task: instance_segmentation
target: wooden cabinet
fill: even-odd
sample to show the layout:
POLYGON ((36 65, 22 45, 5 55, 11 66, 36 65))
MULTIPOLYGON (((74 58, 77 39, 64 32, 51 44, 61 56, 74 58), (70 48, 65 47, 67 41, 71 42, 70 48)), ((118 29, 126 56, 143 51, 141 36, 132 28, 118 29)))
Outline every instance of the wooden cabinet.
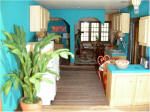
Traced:
POLYGON ((49 20, 50 15, 47 9, 44 8, 38 5, 34 5, 30 6, 30 31, 32 32, 36 32, 47 31, 47 28, 49 20))
POLYGON ((119 20, 120 18, 120 25, 119 23, 120 27, 119 25, 119 31, 123 33, 129 33, 130 21, 130 14, 128 13, 121 13, 120 16, 119 20))
POLYGON ((112 30, 115 32, 119 31, 117 30, 118 28, 118 22, 119 18, 118 14, 114 14, 112 17, 112 30))
POLYGON ((114 14, 112 18, 112 30, 116 32, 129 33, 130 19, 130 14, 128 13, 121 13, 119 14, 114 14))
POLYGON ((45 19, 44 24, 44 30, 47 31, 49 19, 50 17, 49 11, 45 9, 44 14, 44 21, 45 19))
POLYGON ((142 75, 144 76, 137 76, 137 80, 136 83, 137 81, 136 85, 135 98, 134 98, 135 100, 135 104, 137 105, 144 104, 142 105, 146 104, 149 104, 150 102, 150 87, 148 87, 150 84, 150 77, 146 75, 142 75))
POLYGON ((116 73, 112 74, 109 70, 107 76, 107 81, 106 96, 108 100, 110 106, 121 106, 136 105, 140 105, 149 104, 150 102, 150 90, 149 86, 150 82, 150 74, 141 73, 116 73))
POLYGON ((120 20, 120 14, 116 14, 115 17, 116 15, 116 31, 118 32, 120 28, 120 23, 121 25, 120 20))
POLYGON ((146 46, 150 46, 150 16, 145 16, 147 17, 141 17, 139 23, 139 36, 138 40, 140 45, 146 46))

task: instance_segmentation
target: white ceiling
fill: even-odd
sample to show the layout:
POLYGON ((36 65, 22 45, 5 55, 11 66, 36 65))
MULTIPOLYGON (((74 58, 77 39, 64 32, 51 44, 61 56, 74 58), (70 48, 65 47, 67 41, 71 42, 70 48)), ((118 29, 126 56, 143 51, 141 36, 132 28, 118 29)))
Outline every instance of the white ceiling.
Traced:
POLYGON ((114 12, 119 11, 119 9, 127 7, 129 5, 129 1, 131 0, 34 0, 36 1, 49 9, 106 9, 106 13, 110 13, 114 12))

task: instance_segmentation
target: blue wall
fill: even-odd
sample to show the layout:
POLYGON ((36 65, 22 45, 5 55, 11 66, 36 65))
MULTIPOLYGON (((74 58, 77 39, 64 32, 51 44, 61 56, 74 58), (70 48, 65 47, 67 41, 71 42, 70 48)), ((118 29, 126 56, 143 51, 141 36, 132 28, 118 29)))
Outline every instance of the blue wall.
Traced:
POLYGON ((150 3, 148 0, 146 1, 142 1, 139 7, 139 14, 135 14, 134 11, 134 9, 132 5, 127 7, 128 8, 124 8, 120 10, 121 13, 124 12, 130 13, 130 18, 136 18, 145 16, 150 15, 150 3))
MULTIPOLYGON (((150 1, 146 0, 143 0, 140 5, 139 8, 139 14, 136 14, 135 15, 133 6, 129 6, 120 10, 121 13, 130 13, 130 18, 137 18, 150 15, 150 1)), ((150 47, 147 47, 146 50, 146 57, 150 57, 150 47)), ((126 38, 130 38, 128 37, 130 36, 126 37, 126 38)))
POLYGON ((129 47, 128 43, 129 39, 129 34, 127 32, 123 38, 123 41, 120 41, 120 43, 118 47, 119 49, 123 50, 127 57, 128 60, 128 45, 129 47), (122 42, 126 43, 125 44, 125 46, 123 46, 122 42), (124 47, 125 47, 125 48, 124 49, 124 47))
MULTIPOLYGON (((18 1, 19 0, 15 1, 5 0, 0 0, 0 79, 0 88, 3 83, 4 83, 4 79, 3 78, 4 74, 8 73, 15 69, 17 69, 17 66, 16 61, 13 55, 7 52, 7 48, 3 47, 1 41, 5 39, 5 37, 2 33, 1 31, 4 30, 8 31, 9 32, 13 32, 13 28, 14 24, 21 26, 23 26, 25 30, 27 38, 26 40, 29 41, 33 41, 35 40, 34 35, 34 33, 31 33, 29 30, 30 25, 29 16, 29 6, 33 4, 37 4, 35 2, 31 0, 29 1, 22 0, 18 1)), ((20 90, 13 91, 15 90, 11 90, 11 93, 7 96, 6 97, 3 93, 1 94, 3 110, 6 111, 10 110, 14 110, 17 108, 21 94, 19 91, 20 90)))
MULTIPOLYGON (((55 17, 62 18, 70 25, 70 50, 74 55, 75 53, 75 32, 74 34, 75 30, 75 25, 80 19, 88 17, 92 17, 97 18, 100 22, 104 23, 105 19, 105 10, 103 9, 49 9, 51 16, 51 17, 55 17)), ((70 61, 72 63, 74 63, 75 60, 71 58, 70 61)))

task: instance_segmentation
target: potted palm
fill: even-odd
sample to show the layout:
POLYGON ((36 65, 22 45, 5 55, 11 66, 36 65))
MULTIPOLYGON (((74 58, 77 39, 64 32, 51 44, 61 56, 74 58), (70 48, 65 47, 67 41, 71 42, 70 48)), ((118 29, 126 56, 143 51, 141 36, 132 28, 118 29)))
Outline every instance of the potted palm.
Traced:
POLYGON ((6 36, 7 40, 3 40, 5 46, 9 48, 8 51, 15 55, 16 59, 18 62, 18 70, 15 70, 10 73, 6 74, 5 74, 4 78, 9 77, 3 85, 1 89, 1 91, 5 91, 3 92, 7 95, 14 86, 14 89, 22 88, 24 94, 20 101, 21 106, 23 110, 28 111, 28 110, 32 111, 35 109, 39 110, 40 108, 41 110, 41 100, 38 96, 37 98, 37 92, 39 91, 40 87, 40 83, 41 81, 45 81, 49 83, 53 83, 50 79, 44 78, 43 75, 48 72, 49 73, 59 76, 59 74, 55 72, 48 69, 47 66, 48 62, 55 57, 59 57, 60 56, 67 59, 70 54, 73 58, 72 52, 71 54, 68 49, 60 49, 51 53, 45 53, 41 54, 41 50, 53 40, 59 38, 59 36, 55 34, 48 34, 43 40, 36 44, 35 45, 34 49, 31 51, 27 52, 26 45, 27 44, 25 39, 26 37, 23 27, 21 28, 15 25, 14 28, 14 33, 9 33, 5 31, 3 31, 4 35, 6 36))

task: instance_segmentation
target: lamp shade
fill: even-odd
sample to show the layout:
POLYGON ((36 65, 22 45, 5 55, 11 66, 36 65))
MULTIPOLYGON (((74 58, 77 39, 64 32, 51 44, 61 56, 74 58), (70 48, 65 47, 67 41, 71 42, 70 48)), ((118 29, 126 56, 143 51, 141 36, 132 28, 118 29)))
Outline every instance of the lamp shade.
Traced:
POLYGON ((137 15, 139 12, 139 6, 141 2, 141 0, 132 0, 132 3, 134 7, 134 11, 137 15))

